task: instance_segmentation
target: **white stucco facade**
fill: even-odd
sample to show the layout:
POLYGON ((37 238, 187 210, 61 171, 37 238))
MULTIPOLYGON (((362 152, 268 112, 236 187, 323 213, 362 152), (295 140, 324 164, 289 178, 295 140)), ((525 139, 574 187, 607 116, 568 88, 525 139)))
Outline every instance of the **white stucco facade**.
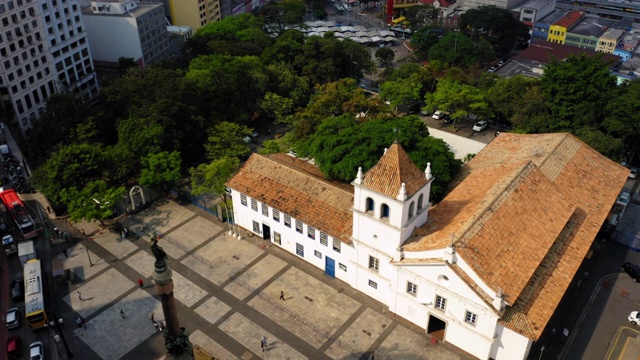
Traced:
POLYGON ((533 341, 498 324, 505 302, 498 294, 494 299, 483 298, 469 283, 469 278, 488 295, 494 293, 450 247, 418 252, 403 251, 401 246, 416 228, 424 224, 428 217, 430 185, 432 181, 430 169, 425 169, 426 184, 409 195, 403 194, 404 183, 394 198, 363 186, 361 171, 353 184, 353 225, 350 243, 338 241, 313 224, 297 223, 297 219, 230 187, 236 224, 314 265, 324 272, 345 282, 354 288, 387 306, 390 311, 424 329, 425 333, 451 344, 480 359, 525 359, 533 341), (461 277, 454 267, 465 273, 467 280, 461 277), (336 263, 332 270, 330 266, 332 260, 336 263))

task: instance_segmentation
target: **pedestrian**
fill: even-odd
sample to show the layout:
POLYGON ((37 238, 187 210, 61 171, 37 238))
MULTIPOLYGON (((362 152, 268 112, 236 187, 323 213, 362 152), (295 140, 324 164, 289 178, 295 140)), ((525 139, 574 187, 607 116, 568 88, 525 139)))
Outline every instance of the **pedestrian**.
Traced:
POLYGON ((156 325, 156 322, 154 317, 154 313, 151 313, 150 316, 150 318, 153 324, 156 325))
POLYGON ((83 237, 86 236, 85 230, 83 229, 81 229, 81 232, 83 237))
POLYGON ((80 317, 77 317, 76 320, 75 320, 78 326, 78 328, 82 328, 83 326, 83 322, 80 317))
POLYGON ((123 319, 126 319, 126 315, 123 309, 121 309, 120 314, 123 319))
POLYGON ((124 227, 124 230, 123 230, 125 234, 125 238, 128 238, 129 231, 127 227, 124 227))
POLYGON ((64 324, 63 319, 61 316, 58 320, 59 325, 62 330, 66 330, 64 324))
POLYGON ((59 231, 58 227, 54 227, 53 230, 53 231, 56 235, 57 236, 59 237, 60 235, 59 236, 59 231))
POLYGON ((137 281, 138 284, 140 289, 142 289, 144 285, 144 283, 142 279, 140 277, 137 281))
POLYGON ((261 342, 262 351, 265 351, 267 347, 267 340, 266 336, 263 336, 261 342))
POLYGON ((121 238, 124 239, 126 238, 126 235, 124 229, 121 233, 121 238))
POLYGON ((83 301, 81 293, 78 291, 77 290, 77 295, 79 300, 82 301, 83 301))
POLYGON ((67 259, 68 257, 67 249, 63 249, 62 252, 67 259))
POLYGON ((282 291, 281 291, 279 299, 284 301, 285 300, 284 296, 284 292, 282 291))
POLYGON ((81 322, 84 329, 88 328, 86 326, 86 322, 84 318, 80 317, 81 322))

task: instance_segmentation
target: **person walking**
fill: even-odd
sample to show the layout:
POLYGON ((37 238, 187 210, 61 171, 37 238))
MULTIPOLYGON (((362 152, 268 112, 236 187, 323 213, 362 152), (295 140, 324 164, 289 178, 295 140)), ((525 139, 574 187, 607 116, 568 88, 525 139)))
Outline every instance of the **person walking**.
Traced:
POLYGON ((282 291, 281 291, 279 299, 283 301, 285 300, 284 296, 284 292, 282 291))
POLYGON ((83 322, 81 318, 79 317, 77 317, 76 320, 75 320, 78 326, 78 328, 82 328, 83 326, 83 322))
POLYGON ((151 313, 150 316, 150 318, 153 324, 156 325, 156 322, 154 317, 154 313, 151 313))
POLYGON ((82 301, 83 301, 81 293, 78 291, 77 290, 77 295, 79 300, 82 301))
POLYGON ((266 336, 263 336, 261 341, 261 345, 262 351, 265 351, 267 347, 267 340, 266 336))
POLYGON ((126 319, 126 315, 123 309, 121 309, 120 312, 121 317, 124 319, 126 319))
POLYGON ((138 284, 140 289, 142 289, 144 285, 144 283, 142 279, 140 277, 137 281, 138 284))
POLYGON ((86 322, 84 318, 82 317, 80 317, 81 322, 84 329, 88 328, 86 326, 86 322))

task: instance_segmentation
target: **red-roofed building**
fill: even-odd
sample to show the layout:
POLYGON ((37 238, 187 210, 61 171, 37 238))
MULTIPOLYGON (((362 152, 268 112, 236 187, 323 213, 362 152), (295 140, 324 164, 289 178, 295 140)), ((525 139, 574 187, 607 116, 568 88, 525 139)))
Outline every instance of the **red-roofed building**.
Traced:
POLYGON ((584 11, 573 11, 568 13, 560 19, 550 26, 549 31, 548 41, 555 43, 564 44, 566 38, 567 30, 577 23, 581 19, 584 17, 585 13, 584 11))

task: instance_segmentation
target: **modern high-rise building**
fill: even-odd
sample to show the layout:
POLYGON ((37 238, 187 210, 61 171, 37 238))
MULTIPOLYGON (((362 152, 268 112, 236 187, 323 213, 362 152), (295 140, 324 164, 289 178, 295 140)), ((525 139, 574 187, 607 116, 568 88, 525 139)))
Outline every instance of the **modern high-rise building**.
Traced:
POLYGON ((102 63, 106 65, 117 63, 120 57, 133 58, 140 66, 144 66, 161 61, 169 56, 169 37, 167 31, 167 24, 162 3, 139 3, 133 0, 102 0, 91 2, 91 6, 87 6, 82 9, 92 55, 97 64, 102 63))
POLYGON ((39 0, 41 7, 44 24, 45 32, 54 64, 58 82, 58 91, 74 93, 85 99, 93 98, 98 92, 98 83, 94 68, 87 37, 87 32, 83 20, 80 5, 77 0, 39 0))
POLYGON ((76 94, 85 99, 94 96, 98 90, 96 79, 77 0, 0 0, 0 21, 2 25, 0 32, 0 95, 7 121, 23 132, 32 127, 34 121, 41 113, 46 103, 46 99, 56 92, 67 92, 76 94))
POLYGON ((223 15, 221 11, 221 0, 169 0, 171 21, 173 25, 182 26, 190 26, 194 31, 211 22, 222 20, 223 15))

